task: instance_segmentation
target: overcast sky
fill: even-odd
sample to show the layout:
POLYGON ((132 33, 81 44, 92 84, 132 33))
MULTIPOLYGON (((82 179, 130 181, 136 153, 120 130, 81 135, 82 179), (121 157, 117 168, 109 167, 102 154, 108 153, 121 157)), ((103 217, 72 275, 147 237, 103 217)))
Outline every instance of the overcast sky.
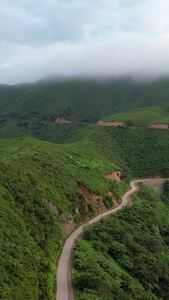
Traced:
POLYGON ((0 83, 7 83, 12 84, 20 82, 33 81, 48 76, 56 74, 71 75, 114 75, 137 74, 141 76, 157 76, 163 74, 169 74, 169 1, 165 0, 48 0, 0 0, 0 83))

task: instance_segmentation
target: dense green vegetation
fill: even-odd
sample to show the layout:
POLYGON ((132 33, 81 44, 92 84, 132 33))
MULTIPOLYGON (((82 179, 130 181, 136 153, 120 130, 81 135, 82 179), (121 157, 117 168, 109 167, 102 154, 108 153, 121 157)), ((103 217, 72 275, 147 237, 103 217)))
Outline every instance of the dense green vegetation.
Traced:
MULTIPOLYGON (((116 300, 143 299, 160 299, 167 300, 169 297, 169 286, 168 288, 169 275, 169 209, 154 193, 145 186, 141 186, 140 190, 137 195, 132 196, 133 202, 133 206, 127 207, 123 210, 104 219, 99 223, 87 227, 82 240, 77 241, 74 254, 74 264, 75 270, 73 276, 76 289, 77 299, 81 300, 118 299, 116 300)), ((166 192, 166 185, 168 191, 168 183, 166 183, 164 189, 165 197, 169 197, 169 193, 166 192)))
POLYGON ((100 80, 99 79, 79 80, 78 79, 52 82, 37 83, 29 87, 29 89, 23 90, 19 87, 16 86, 17 94, 12 99, 8 96, 10 89, 13 94, 14 87, 10 87, 7 95, 6 89, 0 89, 0 101, 2 108, 1 110, 2 116, 18 117, 23 118, 30 118, 39 117, 44 119, 42 120, 47 120, 54 121, 58 117, 62 117, 71 121, 90 122, 95 122, 100 118, 114 112, 118 112, 129 109, 134 106, 135 99, 139 97, 142 92, 148 90, 146 89, 152 85, 149 83, 132 82, 132 80, 125 78, 120 79, 100 80))
POLYGON ((54 299, 54 293, 56 290, 56 268, 55 259, 60 250, 60 242, 64 237, 64 232, 62 228, 62 218, 61 213, 68 211, 69 204, 68 199, 72 197, 76 197, 76 183, 71 179, 71 174, 62 161, 64 157, 54 151, 48 152, 48 148, 32 140, 19 139, 21 140, 4 141, 2 149, 2 155, 7 157, 2 159, 0 169, 1 210, 2 217, 1 234, 2 234, 1 245, 1 299, 54 299), (55 204, 57 208, 56 213, 51 210, 49 204, 51 203, 55 204))
MULTIPOLYGON (((75 223, 95 214, 97 208, 85 200, 77 188, 78 183, 99 195, 105 196, 109 190, 120 203, 123 192, 129 187, 123 182, 119 184, 106 178, 105 175, 119 169, 125 182, 129 182, 132 177, 154 175, 158 173, 168 176, 169 172, 169 146, 168 131, 162 131, 147 129, 111 128, 93 125, 85 128, 67 143, 63 145, 54 144, 29 138, 8 139, 0 140, 0 183, 2 206, 2 240, 1 251, 2 282, 3 290, 2 299, 11 300, 15 294, 17 299, 54 299, 54 292, 56 288, 56 283, 55 279, 56 269, 55 259, 61 248, 61 242, 64 238, 63 221, 71 219, 75 223), (51 211, 51 203, 55 208, 51 211), (80 214, 76 213, 77 207, 80 214)), ((112 207, 111 198, 105 197, 103 202, 107 208, 112 207)))
MULTIPOLYGON (((116 200, 120 203, 123 192, 127 189, 132 178, 159 174, 165 177, 169 176, 169 130, 155 130, 144 128, 138 128, 131 130, 128 126, 124 128, 105 127, 92 124, 108 115, 124 112, 129 126, 133 122, 137 125, 147 125, 150 119, 156 123, 159 119, 168 122, 168 107, 169 83, 168 79, 162 79, 152 83, 134 82, 126 78, 115 80, 72 80, 52 82, 41 82, 33 84, 10 86, 0 85, 0 162, 1 240, 0 238, 1 260, 0 296, 3 300, 18 299, 46 299, 50 300, 55 299, 57 258, 60 253, 65 236, 64 225, 70 221, 75 225, 96 213, 97 209, 91 202, 87 202, 78 189, 78 185, 83 186, 95 193, 102 196, 105 207, 110 208, 113 204, 111 197, 107 195, 108 191, 112 193, 116 200), (120 169, 123 182, 119 183, 106 178, 106 174, 113 172, 120 169), (73 122, 66 124, 59 124, 54 121, 59 117, 73 122), (133 114, 128 112, 134 109, 137 119, 133 119, 133 114), (144 107, 149 107, 145 113, 144 107)), ((154 286, 151 282, 148 286, 138 278, 137 272, 131 274, 132 264, 137 265, 137 261, 130 257, 127 247, 125 237, 111 243, 111 247, 117 252, 117 258, 107 251, 108 247, 107 243, 109 231, 103 220, 99 226, 103 226, 101 234, 105 243, 98 241, 93 245, 90 241, 80 241, 76 247, 76 262, 75 283, 80 292, 82 280, 85 288, 78 299, 112 299, 112 289, 118 291, 114 299, 155 299, 159 297, 166 299, 161 293, 162 289, 153 272, 152 278, 156 281, 154 286), (84 268, 82 275, 78 269, 80 265, 84 268), (85 268, 91 262, 87 275, 85 268), (93 281, 88 280, 93 273, 93 281), (137 293, 141 298, 134 298, 137 293)), ((157 223, 160 229, 159 242, 159 248, 162 254, 148 254, 148 263, 152 264, 152 270, 158 267, 157 262, 158 258, 162 266, 159 272, 159 278, 164 281, 165 296, 168 292, 165 286, 166 278, 160 277, 162 272, 165 268, 163 258, 168 262, 167 250, 168 244, 167 240, 168 220, 164 212, 164 205, 168 206, 168 183, 165 183, 161 202, 145 190, 141 192, 154 200, 150 203, 141 197, 136 197, 135 205, 110 220, 117 220, 110 226, 113 230, 119 223, 119 238, 124 225, 130 233, 127 217, 131 211, 134 219, 136 209, 136 223, 141 224, 149 238, 147 226, 139 216, 141 209, 146 209, 145 216, 149 211, 156 216, 157 205, 160 210, 160 214, 157 223), (161 228, 162 217, 165 224, 163 232, 161 228)), ((143 252, 147 254, 150 249, 146 248, 143 252)), ((144 254, 141 261, 147 261, 144 254)), ((138 248, 142 252, 142 243, 138 248)), ((85 232, 85 238, 90 230, 85 232)))
POLYGON ((90 123, 96 123, 99 119, 125 121, 130 121, 136 126, 146 126, 152 123, 160 122, 169 123, 168 110, 169 100, 169 78, 159 79, 153 82, 146 82, 134 81, 129 78, 124 78, 114 79, 76 79, 60 81, 46 82, 38 82, 33 84, 10 86, 0 86, 0 138, 7 138, 28 136, 57 143, 63 143, 90 123), (72 122, 71 124, 58 124, 54 121, 58 118, 64 118, 72 122))
MULTIPOLYGON (((1 232, 0 263, 1 267, 0 290, 0 298, 5 300, 20 299, 54 299, 54 293, 56 290, 56 283, 55 279, 56 273, 56 265, 55 263, 56 255, 59 249, 58 241, 63 237, 63 231, 59 225, 60 217, 50 211, 49 207, 42 201, 38 198, 39 194, 34 191, 30 195, 29 186, 27 192, 29 195, 27 199, 16 198, 9 189, 5 188, 0 184, 1 192, 1 232)), ((20 197, 24 195, 22 189, 20 192, 20 197)))
POLYGON ((169 196, 168 198, 169 192, 169 181, 166 181, 163 185, 163 193, 161 199, 164 203, 165 205, 169 207, 169 196))
POLYGON ((79 143, 85 147, 85 145, 89 144, 89 141, 96 151, 101 155, 114 163, 123 169, 122 177, 138 177, 153 176, 157 174, 161 174, 165 177, 169 176, 169 131, 165 130, 145 128, 137 128, 133 130, 129 128, 117 127, 119 128, 91 125, 86 128, 70 140, 69 142, 75 143, 73 142, 79 143))
POLYGON ((113 203, 112 198, 110 195, 105 195, 103 198, 103 202, 106 208, 109 209, 112 207, 113 207, 113 203))
MULTIPOLYGON (((1 162, 0 166, 2 210, 3 214, 2 230, 3 236, 2 253, 3 281, 3 289, 4 293, 2 299, 12 299, 14 292, 22 299, 24 286, 31 286, 36 298, 43 299, 52 299, 52 294, 56 287, 55 282, 55 258, 60 249, 60 242, 64 236, 64 232, 60 229, 63 225, 63 214, 68 219, 72 218, 76 223, 88 216, 92 216, 97 210, 93 205, 86 202, 77 189, 78 183, 99 195, 105 195, 110 190, 119 202, 124 191, 129 186, 123 183, 118 184, 104 177, 115 169, 122 169, 122 177, 127 183, 132 177, 153 175, 160 173, 167 177, 169 173, 169 146, 168 131, 163 131, 158 135, 158 130, 142 129, 133 130, 126 128, 110 128, 93 125, 85 129, 68 143, 64 145, 58 145, 29 138, 8 139, 0 141, 0 152, 1 162), (11 277, 10 271, 17 262, 17 268, 11 277), (50 202, 56 207, 55 212, 50 210, 50 202), (78 206, 80 215, 75 212, 78 206), (31 255, 36 252, 36 259, 31 255), (22 253, 26 253, 23 260, 22 253), (14 239, 10 240, 13 233, 14 239), (19 284, 22 279, 22 285, 19 284)), ((103 202, 107 208, 111 207, 112 203, 110 198, 105 197, 103 202)), ((29 299, 33 297, 28 294, 23 295, 29 299)), ((25 289, 25 293, 30 293, 30 289, 25 289)))
POLYGON ((92 216, 97 210, 91 203, 87 203, 79 192, 77 188, 78 183, 98 192, 103 195, 108 192, 109 186, 109 180, 105 179, 105 174, 112 171, 116 166, 102 157, 89 147, 84 148, 80 145, 71 146, 67 145, 63 146, 35 140, 31 138, 20 138, 18 139, 9 139, 0 141, 0 179, 1 201, 1 291, 0 297, 5 300, 16 299, 54 299, 56 288, 56 257, 60 252, 62 242, 64 238, 63 222, 68 222, 71 218, 73 222, 78 222, 89 216, 92 216), (80 214, 75 213, 77 206, 80 214))
POLYGON ((104 121, 126 121, 126 125, 129 121, 130 122, 130 126, 146 126, 150 125, 154 123, 160 123, 169 124, 169 110, 168 105, 164 105, 162 106, 158 106, 143 108, 136 109, 134 110, 130 110, 124 113, 120 113, 116 114, 103 118, 104 121))
POLYGON ((59 144, 65 143, 68 140, 82 129, 88 125, 87 123, 79 123, 61 124, 54 122, 45 122, 39 119, 39 120, 33 119, 35 120, 27 120, 29 119, 24 120, 16 118, 9 118, 11 119, 2 120, 0 126, 0 138, 3 139, 17 137, 22 137, 26 136, 36 138, 47 141, 59 144))

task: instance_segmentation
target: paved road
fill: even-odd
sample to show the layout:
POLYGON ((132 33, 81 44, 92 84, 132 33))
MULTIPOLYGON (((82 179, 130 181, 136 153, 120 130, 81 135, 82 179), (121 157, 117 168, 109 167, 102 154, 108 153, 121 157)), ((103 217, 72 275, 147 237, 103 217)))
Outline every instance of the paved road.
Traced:
POLYGON ((99 221, 100 219, 117 211, 121 209, 126 205, 127 205, 129 196, 133 193, 138 189, 136 185, 139 182, 161 180, 159 181, 164 182, 168 179, 141 179, 139 180, 135 180, 130 183, 131 189, 128 191, 123 195, 121 204, 117 207, 99 215, 81 226, 75 231, 71 234, 71 235, 67 240, 64 246, 59 263, 57 275, 57 291, 56 300, 74 300, 74 296, 72 287, 71 276, 71 267, 73 252, 74 240, 76 239, 81 235, 86 224, 92 224, 99 221))

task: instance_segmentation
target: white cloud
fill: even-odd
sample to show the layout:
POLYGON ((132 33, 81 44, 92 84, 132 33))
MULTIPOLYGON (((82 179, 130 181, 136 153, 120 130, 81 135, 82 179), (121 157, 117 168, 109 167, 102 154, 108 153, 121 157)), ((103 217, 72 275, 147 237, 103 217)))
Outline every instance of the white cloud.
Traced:
POLYGON ((14 83, 22 81, 36 80, 45 76, 56 73, 69 74, 106 74, 119 75, 129 73, 134 73, 144 72, 155 76, 165 73, 169 73, 169 67, 168 63, 169 59, 169 3, 165 0, 144 0, 140 1, 128 0, 92 0, 33 0, 19 0, 7 1, 1 0, 0 9, 0 64, 1 68, 0 77, 0 82, 14 83))
POLYGON ((3 63, 0 67, 2 69, 7 68, 11 66, 11 63, 9 62, 5 62, 7 63, 3 63))

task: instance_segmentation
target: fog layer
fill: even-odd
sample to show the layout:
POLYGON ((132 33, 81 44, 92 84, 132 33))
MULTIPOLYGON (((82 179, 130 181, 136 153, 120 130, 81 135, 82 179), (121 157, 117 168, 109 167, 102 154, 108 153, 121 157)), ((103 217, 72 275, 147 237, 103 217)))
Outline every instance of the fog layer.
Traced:
POLYGON ((68 75, 98 76, 103 75, 111 75, 116 76, 130 74, 136 77, 156 78, 161 75, 169 74, 169 20, 168 16, 169 8, 169 3, 164 0, 157 0, 135 1, 129 0, 123 1, 117 0, 113 1, 105 0, 94 1, 74 0, 59 0, 55 1, 51 0, 33 1, 18 1, 14 0, 11 4, 6 1, 2 0, 0 6, 0 39, 0 83, 14 84, 19 82, 34 81, 44 77, 57 74, 68 75))

